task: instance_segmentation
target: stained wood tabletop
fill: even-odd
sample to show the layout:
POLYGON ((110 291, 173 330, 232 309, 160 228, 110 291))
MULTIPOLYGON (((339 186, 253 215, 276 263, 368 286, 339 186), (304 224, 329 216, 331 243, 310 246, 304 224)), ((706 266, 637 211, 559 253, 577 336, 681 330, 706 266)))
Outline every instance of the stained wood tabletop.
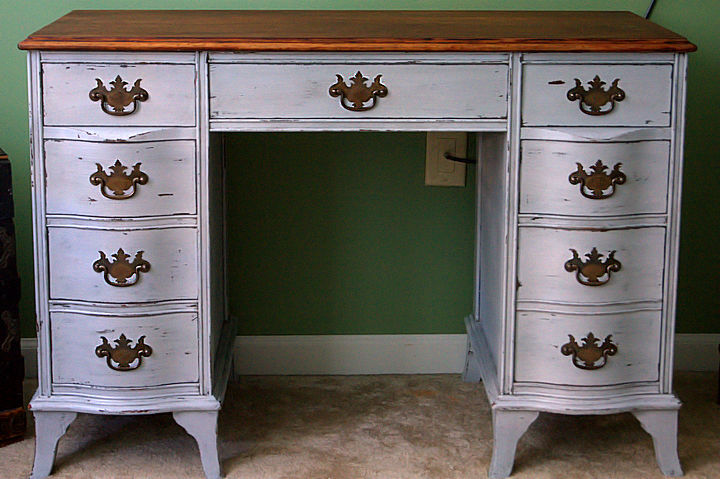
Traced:
POLYGON ((629 12, 577 11, 305 11, 145 10, 112 11, 108 10, 79 10, 73 11, 31 35, 19 44, 20 49, 41 50, 220 51, 538 51, 594 52, 603 51, 684 52, 693 51, 697 48, 683 37, 629 12))

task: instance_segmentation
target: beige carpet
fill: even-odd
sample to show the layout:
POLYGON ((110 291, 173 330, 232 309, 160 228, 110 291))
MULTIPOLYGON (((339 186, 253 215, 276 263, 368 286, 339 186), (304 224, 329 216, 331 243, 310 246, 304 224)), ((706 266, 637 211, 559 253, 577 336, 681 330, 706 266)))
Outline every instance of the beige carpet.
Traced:
MULTIPOLYGON (((227 478, 250 479, 455 479, 486 478, 492 443, 489 408, 482 386, 463 383, 457 375, 423 375, 413 376, 294 377, 248 377, 231 384, 220 419, 221 453, 227 478)), ((520 479, 663 478, 656 468, 651 440, 630 414, 578 417, 542 414, 519 443, 513 477, 520 479)), ((120 417, 80 415, 61 440, 53 477, 60 478, 203 478, 197 449, 192 439, 166 414, 152 416, 120 417)), ((680 415, 679 455, 688 478, 720 478, 720 407, 714 403, 716 376, 710 373, 683 373, 676 376, 676 391, 685 404, 680 415)), ((33 453, 33 437, 0 449, 0 477, 11 479, 29 477, 33 453)))

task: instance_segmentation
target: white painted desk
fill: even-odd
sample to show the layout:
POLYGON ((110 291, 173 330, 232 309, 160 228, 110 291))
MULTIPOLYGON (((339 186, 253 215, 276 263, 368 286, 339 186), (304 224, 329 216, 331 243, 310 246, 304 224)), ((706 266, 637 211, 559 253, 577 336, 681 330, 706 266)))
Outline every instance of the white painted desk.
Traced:
POLYGON ((234 327, 226 318, 224 284, 222 131, 450 130, 476 133, 479 163, 475 309, 466 320, 469 341, 465 380, 482 381, 492 404, 495 442, 490 477, 510 475, 517 441, 541 410, 578 415, 631 411, 653 437, 658 462, 665 475, 682 474, 675 447, 679 402, 672 392, 672 355, 683 135, 686 53, 695 48, 683 38, 626 13, 428 12, 75 12, 29 37, 20 47, 28 49, 33 165, 33 189, 40 384, 31 406, 36 419, 37 439, 34 478, 50 474, 57 442, 77 413, 145 414, 169 411, 198 442, 207 478, 220 477, 215 428, 229 372, 234 327))

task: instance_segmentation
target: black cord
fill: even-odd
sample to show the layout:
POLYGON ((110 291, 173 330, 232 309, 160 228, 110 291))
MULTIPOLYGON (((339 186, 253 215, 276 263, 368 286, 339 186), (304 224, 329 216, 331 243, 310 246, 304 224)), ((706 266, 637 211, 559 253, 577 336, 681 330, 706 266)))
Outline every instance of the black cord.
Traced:
POLYGON ((657 0, 651 0, 651 2, 646 11, 644 19, 649 19, 650 15, 651 15, 655 5, 656 1, 657 0))

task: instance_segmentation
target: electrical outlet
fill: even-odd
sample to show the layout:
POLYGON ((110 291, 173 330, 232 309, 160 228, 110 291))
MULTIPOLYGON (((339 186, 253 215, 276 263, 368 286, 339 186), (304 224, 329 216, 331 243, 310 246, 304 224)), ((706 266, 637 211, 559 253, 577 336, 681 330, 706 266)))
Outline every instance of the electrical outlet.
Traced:
POLYGON ((458 157, 465 158, 467 154, 467 133, 461 132, 426 132, 426 157, 425 184, 429 186, 465 186, 466 178, 466 165, 460 162, 452 161, 444 157, 446 153, 458 157))

